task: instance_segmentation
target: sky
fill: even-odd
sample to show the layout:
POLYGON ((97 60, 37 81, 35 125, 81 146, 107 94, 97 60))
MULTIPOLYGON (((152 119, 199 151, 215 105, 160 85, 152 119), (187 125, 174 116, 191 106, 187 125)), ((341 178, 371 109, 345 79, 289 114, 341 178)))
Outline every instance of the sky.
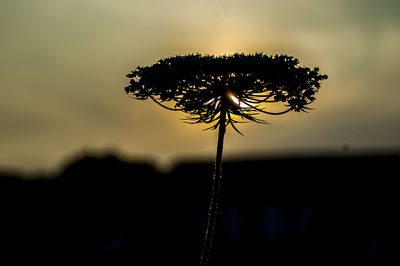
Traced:
POLYGON ((22 171, 54 170, 78 154, 88 152, 100 153, 116 152, 130 158, 144 158, 164 166, 181 159, 195 157, 214 158, 217 140, 217 131, 204 131, 207 125, 191 125, 183 123, 184 113, 167 111, 149 101, 139 101, 128 98, 123 89, 130 81, 124 76, 138 66, 151 65, 161 58, 194 53, 221 55, 226 54, 263 52, 269 54, 286 54, 298 58, 302 66, 319 67, 321 73, 330 76, 324 82, 310 113, 290 113, 280 116, 259 115, 271 124, 266 125, 251 123, 238 125, 244 137, 228 128, 225 140, 224 157, 245 157, 254 154, 287 154, 293 152, 341 151, 345 145, 351 151, 375 149, 399 150, 400 146, 400 92, 398 82, 400 55, 400 2, 395 0, 303 0, 281 0, 277 1, 259 0, 142 0, 0 0, 0 169, 18 169, 22 171))

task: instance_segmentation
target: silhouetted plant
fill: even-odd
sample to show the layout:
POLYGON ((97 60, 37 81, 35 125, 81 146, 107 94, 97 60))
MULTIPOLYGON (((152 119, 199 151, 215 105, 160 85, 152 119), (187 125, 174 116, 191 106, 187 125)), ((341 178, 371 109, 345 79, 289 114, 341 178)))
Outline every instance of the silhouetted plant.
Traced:
POLYGON ((226 126, 231 125, 233 129, 240 133, 235 124, 248 120, 264 124, 264 120, 254 117, 260 113, 272 115, 279 115, 292 111, 300 112, 309 110, 308 105, 315 100, 314 94, 319 90, 321 81, 328 78, 325 74, 320 76, 318 68, 311 69, 299 66, 299 61, 292 57, 284 55, 269 56, 262 53, 256 54, 236 54, 228 56, 218 56, 195 54, 168 58, 160 60, 155 64, 147 67, 138 67, 126 76, 130 79, 130 85, 125 88, 126 92, 133 98, 141 100, 151 99, 159 105, 169 110, 182 111, 188 114, 187 123, 205 123, 210 125, 207 129, 219 129, 216 159, 208 221, 203 248, 200 260, 200 265, 207 265, 212 244, 218 210, 221 181, 222 177, 221 171, 223 144, 226 126), (264 109, 264 104, 282 102, 285 108, 282 112, 272 112, 264 109), (165 102, 173 102, 173 105, 167 106, 165 102))

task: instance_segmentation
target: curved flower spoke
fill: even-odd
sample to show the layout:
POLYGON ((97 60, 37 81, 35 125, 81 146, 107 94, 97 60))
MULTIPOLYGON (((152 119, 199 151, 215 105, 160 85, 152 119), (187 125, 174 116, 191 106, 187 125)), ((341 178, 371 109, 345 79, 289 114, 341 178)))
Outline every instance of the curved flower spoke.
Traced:
POLYGON ((279 115, 284 114, 292 110, 291 108, 288 109, 284 111, 278 112, 269 112, 256 107, 252 105, 248 104, 244 102, 245 104, 249 106, 249 108, 251 108, 260 112, 271 115, 279 115))
POLYGON ((237 128, 234 124, 236 121, 233 119, 232 118, 230 112, 226 113, 228 114, 228 124, 230 124, 235 131, 239 133, 239 134, 243 136, 243 135, 237 128))
POLYGON ((182 108, 176 109, 169 107, 163 104, 156 100, 153 96, 149 95, 150 98, 156 103, 162 107, 169 110, 176 111, 180 111, 184 110, 182 108))

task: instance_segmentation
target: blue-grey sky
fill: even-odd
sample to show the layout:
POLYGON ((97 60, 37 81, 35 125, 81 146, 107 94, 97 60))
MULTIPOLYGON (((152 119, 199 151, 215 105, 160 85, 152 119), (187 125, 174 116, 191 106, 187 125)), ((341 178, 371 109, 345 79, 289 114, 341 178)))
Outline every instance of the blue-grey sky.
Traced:
POLYGON ((244 137, 229 129, 226 134, 225 156, 236 156, 255 153, 279 153, 327 149, 340 151, 344 144, 350 145, 351 150, 374 149, 398 149, 400 145, 400 92, 398 82, 400 59, 400 2, 387 0, 307 0, 303 1, 291 0, 270 1, 266 0, 168 0, 145 0, 141 1, 123 0, 0 0, 0 168, 13 168, 28 170, 57 168, 64 160, 83 150, 103 151, 111 149, 136 158, 143 157, 165 162, 188 156, 200 156, 213 157, 216 143, 216 131, 203 131, 204 125, 187 125, 180 120, 185 114, 166 111, 152 102, 132 100, 126 96, 123 89, 128 82, 125 74, 140 65, 151 65, 159 59, 180 54, 196 53, 221 54, 264 52, 270 54, 287 54, 298 58, 301 64, 310 67, 318 66, 330 78, 324 82, 310 113, 292 113, 277 117, 262 116, 270 125, 248 124, 239 125, 244 137))

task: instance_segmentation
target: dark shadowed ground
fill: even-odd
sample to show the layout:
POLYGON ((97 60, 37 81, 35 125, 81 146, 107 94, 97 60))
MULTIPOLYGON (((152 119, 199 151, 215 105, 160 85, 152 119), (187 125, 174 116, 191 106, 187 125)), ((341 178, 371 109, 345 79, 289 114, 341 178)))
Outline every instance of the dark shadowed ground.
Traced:
MULTIPOLYGON (((87 156, 75 160, 60 174, 49 179, 41 178, 30 181, 23 180, 16 174, 0 174, 0 264, 10 259, 14 262, 39 262, 57 265, 62 262, 119 265, 198 265, 201 243, 205 227, 213 164, 199 162, 178 164, 169 174, 159 174, 150 164, 130 163, 111 156, 100 157, 87 156)), ((400 263, 400 196, 397 183, 400 158, 398 152, 385 155, 333 156, 281 159, 263 159, 247 161, 227 161, 222 168, 224 177, 222 207, 210 265, 285 265, 290 264, 327 265, 332 264, 395 265, 400 263)))

